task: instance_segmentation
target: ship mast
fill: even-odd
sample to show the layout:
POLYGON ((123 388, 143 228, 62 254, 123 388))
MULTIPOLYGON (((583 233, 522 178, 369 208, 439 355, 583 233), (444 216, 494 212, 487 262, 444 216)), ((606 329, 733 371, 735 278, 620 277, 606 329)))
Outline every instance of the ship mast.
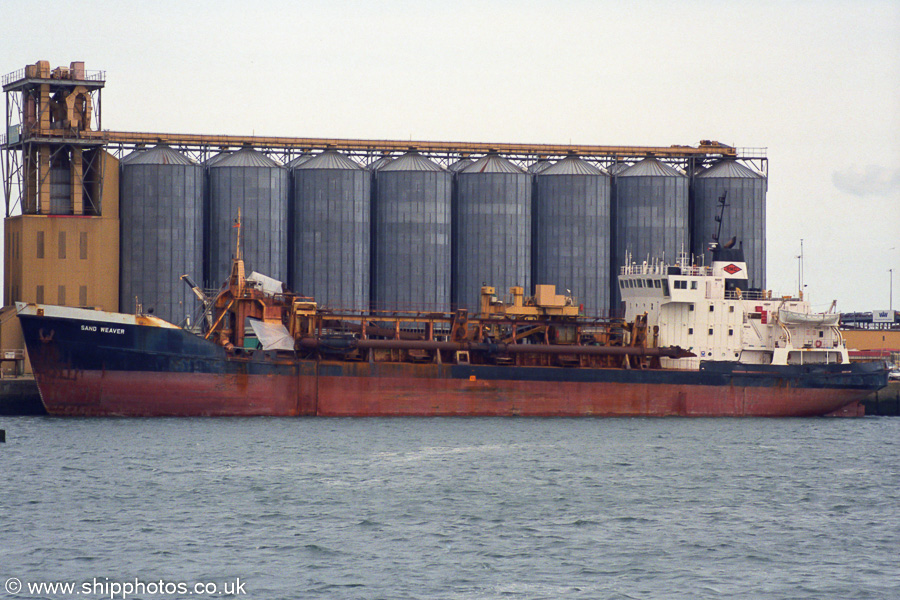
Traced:
POLYGON ((232 265, 230 280, 230 284, 232 288, 234 297, 239 297, 243 294, 243 290, 245 279, 245 268, 242 256, 242 252, 240 243, 241 235, 241 210, 239 206, 237 219, 235 219, 234 228, 236 228, 236 250, 232 265))

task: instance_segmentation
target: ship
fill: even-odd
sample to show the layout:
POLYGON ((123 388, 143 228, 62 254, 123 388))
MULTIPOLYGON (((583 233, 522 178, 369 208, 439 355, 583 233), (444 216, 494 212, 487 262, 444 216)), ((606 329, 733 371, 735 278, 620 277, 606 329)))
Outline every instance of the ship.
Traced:
POLYGON ((776 297, 769 291, 749 289, 742 249, 732 243, 711 243, 713 263, 705 267, 684 253, 673 265, 662 261, 625 262, 617 280, 624 307, 624 318, 585 317, 573 297, 556 293, 554 285, 536 285, 533 296, 517 285, 501 300, 493 286, 482 286, 479 312, 341 311, 318 306, 315 299, 288 292, 282 283, 254 272, 246 276, 238 225, 236 251, 229 278, 214 297, 208 297, 185 276, 202 303, 202 315, 183 328, 148 314, 127 314, 61 306, 17 303, 17 311, 42 401, 49 414, 61 416, 242 416, 401 417, 424 416, 620 417, 801 417, 862 414, 860 399, 887 385, 888 369, 882 363, 851 363, 833 312, 815 313, 801 294, 776 297))

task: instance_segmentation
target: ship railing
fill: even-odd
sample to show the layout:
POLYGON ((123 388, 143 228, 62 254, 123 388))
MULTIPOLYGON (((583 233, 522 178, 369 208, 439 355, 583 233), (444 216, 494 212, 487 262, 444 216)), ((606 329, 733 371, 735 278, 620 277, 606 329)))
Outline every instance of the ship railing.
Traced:
POLYGON ((664 263, 633 263, 620 267, 620 274, 625 275, 666 275, 668 271, 668 265, 664 263))
POLYGON ((772 296, 771 290, 749 290, 747 291, 725 290, 725 299, 740 300, 770 300, 772 296))
POLYGON ((695 266, 669 265, 666 263, 644 264, 634 263, 620 267, 619 275, 668 275, 668 270, 670 266, 676 266, 679 270, 679 274, 685 276, 710 276, 712 273, 712 268, 708 266, 695 266))

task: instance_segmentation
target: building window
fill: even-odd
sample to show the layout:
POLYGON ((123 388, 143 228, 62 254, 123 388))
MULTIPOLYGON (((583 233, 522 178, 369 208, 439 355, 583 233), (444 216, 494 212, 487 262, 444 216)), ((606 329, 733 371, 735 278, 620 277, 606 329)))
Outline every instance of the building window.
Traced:
POLYGON ((37 259, 44 259, 44 231, 37 231, 37 259))
MULTIPOLYGON (((59 232, 59 236, 58 259, 66 259, 66 232, 64 231, 59 232)), ((59 303, 62 304, 62 302, 59 303)))
POLYGON ((80 232, 79 235, 80 259, 87 259, 88 245, 87 232, 80 232))
POLYGON ((87 307, 87 285, 82 285, 79 289, 79 306, 83 307, 87 307))
POLYGON ((58 302, 56 302, 60 305, 65 305, 65 286, 60 285, 59 287, 58 285, 58 302))
POLYGON ((39 284, 36 288, 36 303, 41 304, 45 303, 44 302, 44 286, 39 284))

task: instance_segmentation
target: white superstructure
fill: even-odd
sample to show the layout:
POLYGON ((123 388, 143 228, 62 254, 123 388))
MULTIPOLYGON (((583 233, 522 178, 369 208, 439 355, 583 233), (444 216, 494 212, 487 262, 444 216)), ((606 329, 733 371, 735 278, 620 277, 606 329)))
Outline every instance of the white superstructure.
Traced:
POLYGON ((800 364, 849 363, 849 356, 838 327, 839 313, 812 313, 809 304, 803 298, 790 296, 774 297, 770 291, 747 290, 746 264, 741 250, 726 248, 716 250, 713 266, 695 266, 684 253, 675 265, 658 262, 631 263, 621 268, 618 283, 625 308, 625 319, 629 322, 646 313, 649 335, 657 334, 657 347, 676 345, 696 353, 696 358, 662 359, 664 367, 696 369, 703 360, 734 361, 751 364, 800 364))

